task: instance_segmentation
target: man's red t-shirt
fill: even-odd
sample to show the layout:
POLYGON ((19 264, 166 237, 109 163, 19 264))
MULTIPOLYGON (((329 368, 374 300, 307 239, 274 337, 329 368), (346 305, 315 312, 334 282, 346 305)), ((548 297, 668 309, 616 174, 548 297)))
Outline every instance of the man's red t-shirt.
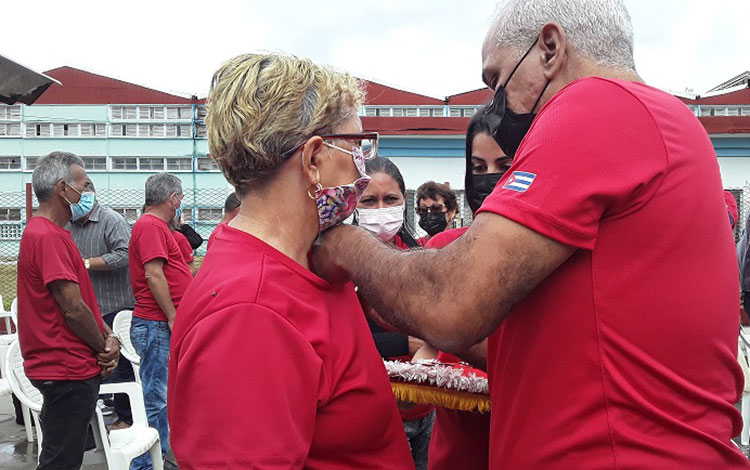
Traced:
POLYGON ((78 250, 69 232, 56 225, 45 217, 36 216, 31 218, 22 235, 17 272, 19 338, 26 375, 32 380, 84 380, 92 378, 102 371, 97 364, 96 353, 68 327, 59 305, 49 289, 49 284, 60 279, 78 284, 83 301, 91 310, 100 331, 104 334, 102 318, 91 281, 78 250))
POLYGON ((511 311, 500 332, 490 336, 488 360, 492 401, 491 468, 535 469, 711 469, 748 468, 748 461, 730 440, 740 432, 742 418, 733 405, 738 400, 744 381, 737 361, 738 301, 738 269, 731 230, 728 223, 716 155, 704 128, 684 104, 672 96, 639 83, 590 77, 570 83, 543 107, 521 145, 512 166, 479 211, 499 214, 561 243, 579 249, 511 311))
MULTIPOLYGON (((462 468, 476 470, 488 469, 489 463, 489 445, 490 413, 476 413, 436 407, 436 414, 430 441, 428 464, 428 470, 453 470, 462 468)), ((465 233, 468 227, 444 231, 437 234, 428 241, 425 247, 439 249, 447 246, 465 233)), ((456 356, 440 351, 438 355, 438 360, 445 363, 456 363, 460 361, 456 356)))
POLYGON ((194 261, 193 250, 186 236, 181 232, 175 230, 171 232, 174 238, 177 243, 181 253, 186 263, 190 263, 194 261))
POLYGON ((145 275, 145 264, 149 261, 160 258, 164 260, 163 271, 167 281, 172 302, 177 307, 192 278, 192 276, 175 239, 169 230, 166 222, 152 214, 145 214, 137 220, 132 229, 129 250, 129 265, 132 287, 136 302, 133 315, 142 319, 158 321, 167 321, 167 317, 162 311, 155 299, 148 285, 145 275))
POLYGON ((331 285, 258 238, 223 224, 217 228, 214 242, 178 311, 172 338, 169 369, 168 410, 171 432, 170 441, 181 469, 226 468, 276 469, 285 468, 334 469, 414 469, 413 462, 383 364, 377 352, 352 284, 331 285))
POLYGON ((206 251, 211 248, 212 245, 214 241, 218 228, 222 225, 227 225, 225 224, 227 223, 223 222, 217 225, 212 232, 207 242, 206 251))

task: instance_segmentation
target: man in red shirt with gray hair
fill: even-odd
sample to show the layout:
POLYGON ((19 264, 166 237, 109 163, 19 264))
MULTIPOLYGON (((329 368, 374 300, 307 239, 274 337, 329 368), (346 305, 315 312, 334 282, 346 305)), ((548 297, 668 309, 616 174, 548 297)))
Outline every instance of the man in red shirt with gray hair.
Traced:
POLYGON ((18 333, 26 374, 43 396, 40 424, 43 437, 38 469, 77 469, 81 466, 87 435, 87 429, 95 408, 101 379, 109 376, 116 368, 119 357, 119 341, 103 321, 86 267, 70 234, 62 228, 71 221, 80 220, 91 211, 94 201, 93 186, 85 171, 83 160, 74 154, 63 152, 53 152, 40 160, 32 176, 32 185, 40 206, 25 228, 21 241, 18 265, 18 333))
POLYGON ((484 203, 468 232, 443 250, 403 253, 388 248, 357 227, 343 226, 327 231, 313 259, 317 271, 332 281, 351 278, 385 320, 445 351, 459 353, 489 336, 488 369, 492 402, 490 469, 629 469, 690 470, 747 468, 748 461, 730 439, 741 431, 741 417, 734 407, 743 385, 737 358, 738 270, 715 152, 703 127, 685 105, 671 95, 645 85, 634 69, 632 25, 622 0, 509 0, 500 8, 482 49, 484 82, 496 93, 490 107, 492 135, 507 155, 514 156, 513 164, 484 203))

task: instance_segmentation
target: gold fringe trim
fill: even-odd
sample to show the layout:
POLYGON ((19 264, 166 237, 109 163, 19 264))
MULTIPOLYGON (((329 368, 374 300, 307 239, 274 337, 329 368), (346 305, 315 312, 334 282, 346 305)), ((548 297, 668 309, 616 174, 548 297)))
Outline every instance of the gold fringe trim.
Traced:
POLYGON ((430 404, 443 407, 449 409, 486 413, 491 411, 491 402, 488 396, 422 385, 398 382, 391 382, 391 387, 396 400, 412 403, 425 404, 430 404))

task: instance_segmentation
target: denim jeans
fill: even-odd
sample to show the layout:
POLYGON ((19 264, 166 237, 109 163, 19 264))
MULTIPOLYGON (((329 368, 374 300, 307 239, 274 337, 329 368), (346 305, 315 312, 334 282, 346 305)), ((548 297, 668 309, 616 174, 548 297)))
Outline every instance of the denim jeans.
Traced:
POLYGON ((434 409, 432 412, 423 418, 415 420, 402 422, 410 446, 413 459, 417 470, 427 470, 429 444, 435 417, 434 409))
MULTIPOLYGON (((118 365, 111 376, 102 383, 110 383, 133 382, 135 378, 132 366, 128 360, 124 356, 120 355, 118 365)), ((120 420, 130 425, 133 423, 129 400, 127 394, 114 394, 114 410, 120 420)), ((103 316, 103 322, 112 329, 114 319, 118 312, 113 312, 103 316)))
MULTIPOLYGON (((171 332, 166 321, 145 320, 137 317, 132 318, 130 335, 134 348, 141 359, 139 374, 142 385, 146 412, 149 425, 157 430, 161 441, 162 455, 165 456, 169 450, 169 432, 167 416, 167 392, 168 362, 171 332)), ((131 469, 151 469, 151 463, 149 455, 145 454, 132 461, 131 469)))
POLYGON ((37 469, 41 470, 50 469, 61 469, 78 470, 81 466, 84 452, 87 441, 89 424, 94 413, 100 384, 100 377, 98 375, 90 379, 77 381, 43 380, 31 380, 32 384, 40 391, 43 397, 43 403, 40 415, 40 423, 42 434, 42 448, 37 469))

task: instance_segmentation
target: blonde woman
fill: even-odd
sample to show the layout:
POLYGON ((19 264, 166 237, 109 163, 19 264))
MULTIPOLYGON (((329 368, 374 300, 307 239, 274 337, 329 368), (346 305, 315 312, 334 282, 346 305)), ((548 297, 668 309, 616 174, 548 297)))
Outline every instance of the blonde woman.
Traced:
POLYGON ((172 338, 169 386, 169 417, 174 451, 181 469, 204 468, 236 468, 405 469, 414 467, 389 384, 352 285, 331 285, 311 272, 308 254, 320 232, 348 218, 369 181, 364 169, 364 160, 375 155, 378 134, 363 134, 357 111, 363 100, 362 88, 354 78, 288 55, 241 55, 225 63, 214 75, 208 103, 209 144, 211 153, 242 201, 240 212, 231 222, 218 228, 212 246, 181 304, 172 338))

